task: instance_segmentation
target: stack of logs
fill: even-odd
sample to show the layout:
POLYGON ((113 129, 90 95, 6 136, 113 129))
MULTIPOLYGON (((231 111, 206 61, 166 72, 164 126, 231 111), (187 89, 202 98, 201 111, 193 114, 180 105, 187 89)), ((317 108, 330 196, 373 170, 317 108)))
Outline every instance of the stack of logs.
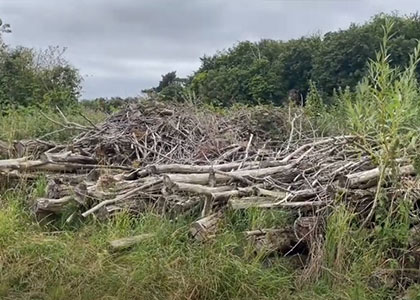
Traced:
MULTIPOLYGON (((19 154, 34 155, 0 161, 0 177, 9 180, 24 178, 35 179, 42 173, 48 180, 45 197, 35 200, 35 213, 40 218, 59 214, 71 207, 76 207, 74 214, 79 214, 83 217, 95 216, 100 219, 105 219, 121 211, 127 211, 137 216, 150 208, 172 217, 184 215, 197 215, 198 220, 191 225, 191 234, 199 240, 206 240, 217 234, 219 221, 226 210, 244 210, 251 208, 292 210, 296 212, 296 220, 287 228, 264 228, 246 232, 258 247, 287 253, 315 231, 321 215, 333 205, 338 196, 362 215, 368 215, 374 199, 380 170, 374 166, 368 154, 357 146, 357 138, 352 136, 341 136, 307 140, 302 140, 294 144, 287 142, 269 143, 266 137, 257 136, 257 132, 241 132, 237 129, 232 129, 225 119, 212 119, 219 121, 211 123, 212 117, 194 115, 187 117, 184 110, 181 115, 174 109, 153 110, 152 117, 143 110, 130 108, 107 121, 84 132, 68 145, 54 146, 50 143, 40 141, 24 142, 35 149, 21 149, 19 154), (155 123, 158 116, 171 118, 163 122, 155 123), (126 129, 119 128, 117 124, 129 124, 126 129), (186 131, 185 124, 190 128, 186 131)), ((401 180, 411 180, 416 171, 407 161, 399 160, 401 180)))

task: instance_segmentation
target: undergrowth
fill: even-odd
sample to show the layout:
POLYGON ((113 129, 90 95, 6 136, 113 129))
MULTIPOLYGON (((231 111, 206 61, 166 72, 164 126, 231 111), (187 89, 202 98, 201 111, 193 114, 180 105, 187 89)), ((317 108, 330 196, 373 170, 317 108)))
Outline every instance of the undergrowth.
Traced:
POLYGON ((299 281, 301 270, 298 263, 289 258, 272 256, 268 258, 255 254, 251 246, 241 233, 245 229, 254 229, 268 226, 286 224, 289 217, 288 213, 281 211, 264 211, 255 209, 248 212, 228 214, 216 239, 204 244, 196 242, 187 235, 191 219, 187 217, 173 221, 150 212, 135 220, 124 213, 106 223, 91 220, 80 227, 76 224, 53 223, 48 226, 35 223, 29 209, 31 199, 41 194, 46 181, 41 178, 34 186, 22 185, 17 189, 4 191, 0 206, 0 299, 9 299, 309 299, 384 299, 385 292, 371 288, 362 278, 354 278, 345 284, 337 284, 332 291, 327 281, 321 280, 315 283, 302 285, 299 281), (153 233, 153 237, 127 251, 112 252, 107 241, 142 233, 153 233))

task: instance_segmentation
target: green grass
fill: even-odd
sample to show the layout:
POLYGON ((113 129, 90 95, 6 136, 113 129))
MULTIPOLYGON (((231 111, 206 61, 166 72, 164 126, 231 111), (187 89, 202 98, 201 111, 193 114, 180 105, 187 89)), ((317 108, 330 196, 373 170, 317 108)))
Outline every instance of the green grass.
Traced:
POLYGON ((34 219, 29 209, 33 197, 42 195, 42 190, 45 180, 40 179, 34 186, 22 184, 17 189, 5 191, 0 201, 0 299, 283 299, 388 299, 389 289, 371 287, 364 276, 358 276, 358 271, 350 272, 345 279, 331 280, 326 275, 314 283, 301 282, 301 271, 291 258, 275 256, 256 255, 248 241, 240 233, 244 230, 286 224, 289 217, 287 212, 254 210, 244 213, 228 213, 216 239, 203 244, 195 241, 187 234, 191 219, 186 217, 175 221, 156 215, 151 212, 135 219, 123 214, 106 223, 89 220, 79 227, 78 223, 63 226, 58 222, 45 226, 38 224, 34 219), (124 252, 112 252, 107 241, 142 233, 154 233, 153 237, 124 252))
MULTIPOLYGON (((11 110, 5 113, 0 113, 0 140, 7 142, 24 139, 42 138, 59 142, 63 142, 68 140, 81 131, 75 130, 60 130, 63 127, 50 121, 43 115, 45 115, 52 119, 63 123, 63 119, 57 111, 51 108, 42 109, 29 107, 15 110, 11 110)), ((70 121, 83 125, 89 125, 89 122, 79 113, 81 113, 95 124, 106 119, 106 115, 103 111, 86 108, 81 105, 65 109, 63 112, 70 121)))

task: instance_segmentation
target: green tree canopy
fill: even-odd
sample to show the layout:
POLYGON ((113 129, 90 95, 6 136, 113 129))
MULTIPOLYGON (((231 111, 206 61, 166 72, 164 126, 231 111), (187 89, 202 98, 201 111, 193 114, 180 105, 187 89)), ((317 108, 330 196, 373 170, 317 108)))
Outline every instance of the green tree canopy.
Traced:
POLYGON ((63 57, 65 49, 58 47, 50 47, 42 51, 36 51, 33 49, 20 46, 14 47, 5 44, 1 38, 1 33, 10 32, 10 26, 3 24, 0 19, 0 108, 3 112, 8 107, 28 106, 42 104, 46 104, 64 106, 77 102, 81 89, 81 83, 82 79, 77 69, 71 66, 63 57))
MULTIPOLYGON (((390 40, 390 55, 392 66, 405 66, 408 62, 408 55, 416 45, 417 41, 420 37, 420 18, 418 14, 407 16, 379 14, 363 24, 352 24, 348 29, 286 41, 262 40, 257 42, 243 41, 226 50, 218 52, 211 56, 206 55, 201 58, 201 66, 188 80, 187 87, 195 92, 204 101, 226 106, 236 103, 254 104, 259 103, 267 103, 282 104, 290 97, 297 99, 305 98, 310 86, 310 81, 314 82, 320 92, 324 95, 327 103, 334 90, 347 87, 353 89, 366 74, 368 61, 373 58, 379 47, 383 32, 384 18, 390 19, 395 23, 393 35, 390 40)), ((155 92, 164 83, 167 78, 163 78, 155 92)), ((174 76, 175 72, 166 74, 174 76)), ((416 73, 420 75, 419 67, 416 73)))

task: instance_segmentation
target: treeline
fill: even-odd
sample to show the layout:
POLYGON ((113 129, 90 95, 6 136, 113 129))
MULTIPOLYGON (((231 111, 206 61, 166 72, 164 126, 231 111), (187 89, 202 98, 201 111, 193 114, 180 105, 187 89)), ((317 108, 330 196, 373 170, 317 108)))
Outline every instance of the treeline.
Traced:
MULTIPOLYGON (((406 66, 409 61, 408 53, 411 53, 420 38, 420 15, 401 16, 397 14, 388 15, 380 14, 363 24, 352 24, 348 29, 286 41, 280 41, 264 39, 258 42, 243 41, 233 47, 210 56, 201 57, 201 66, 193 75, 185 79, 179 79, 174 71, 163 76, 159 86, 145 91, 149 93, 156 93, 164 100, 185 100, 193 97, 207 103, 226 106, 236 103, 252 104, 267 103, 281 104, 290 98, 298 102, 303 101, 306 97, 311 85, 316 87, 325 100, 329 100, 335 91, 349 86, 352 90, 368 71, 367 64, 370 59, 374 59, 382 40, 383 34, 384 18, 390 19, 394 24, 394 31, 389 41, 389 49, 392 66, 406 66)), ((417 77, 420 73, 417 67, 417 77)))
POLYGON ((13 47, 5 43, 2 38, 2 34, 7 34, 11 32, 9 24, 4 24, 0 21, 0 108, 1 112, 20 107, 25 107, 37 105, 60 106, 67 106, 76 103, 80 95, 82 78, 77 70, 62 57, 66 48, 54 47, 50 47, 45 50, 36 50, 21 46, 13 47))
MULTIPOLYGON (((420 37, 420 14, 401 16, 397 14, 388 15, 380 14, 363 24, 352 24, 348 29, 286 41, 279 41, 266 39, 256 42, 245 41, 212 55, 202 57, 200 68, 187 78, 179 78, 174 70, 163 76, 158 86, 142 91, 164 100, 189 101, 198 101, 223 106, 229 106, 235 103, 251 104, 272 103, 279 105, 290 99, 300 103, 306 99, 310 90, 316 91, 324 102, 331 102, 335 91, 349 87, 351 91, 366 74, 368 60, 374 58, 381 42, 385 17, 391 20, 394 24, 393 34, 389 41, 389 50, 392 66, 407 66, 409 59, 409 55, 420 37)), ((13 47, 2 41, 2 35, 10 33, 10 27, 0 21, 0 108, 2 112, 12 108, 44 105, 51 106, 67 106, 77 103, 80 96, 82 78, 77 69, 63 58, 65 48, 51 47, 41 51, 21 46, 13 47)), ((106 111, 110 111, 126 102, 122 99, 103 99, 96 99, 90 106, 104 107, 106 111)), ((416 67, 417 76, 420 76, 420 68, 416 67)))

